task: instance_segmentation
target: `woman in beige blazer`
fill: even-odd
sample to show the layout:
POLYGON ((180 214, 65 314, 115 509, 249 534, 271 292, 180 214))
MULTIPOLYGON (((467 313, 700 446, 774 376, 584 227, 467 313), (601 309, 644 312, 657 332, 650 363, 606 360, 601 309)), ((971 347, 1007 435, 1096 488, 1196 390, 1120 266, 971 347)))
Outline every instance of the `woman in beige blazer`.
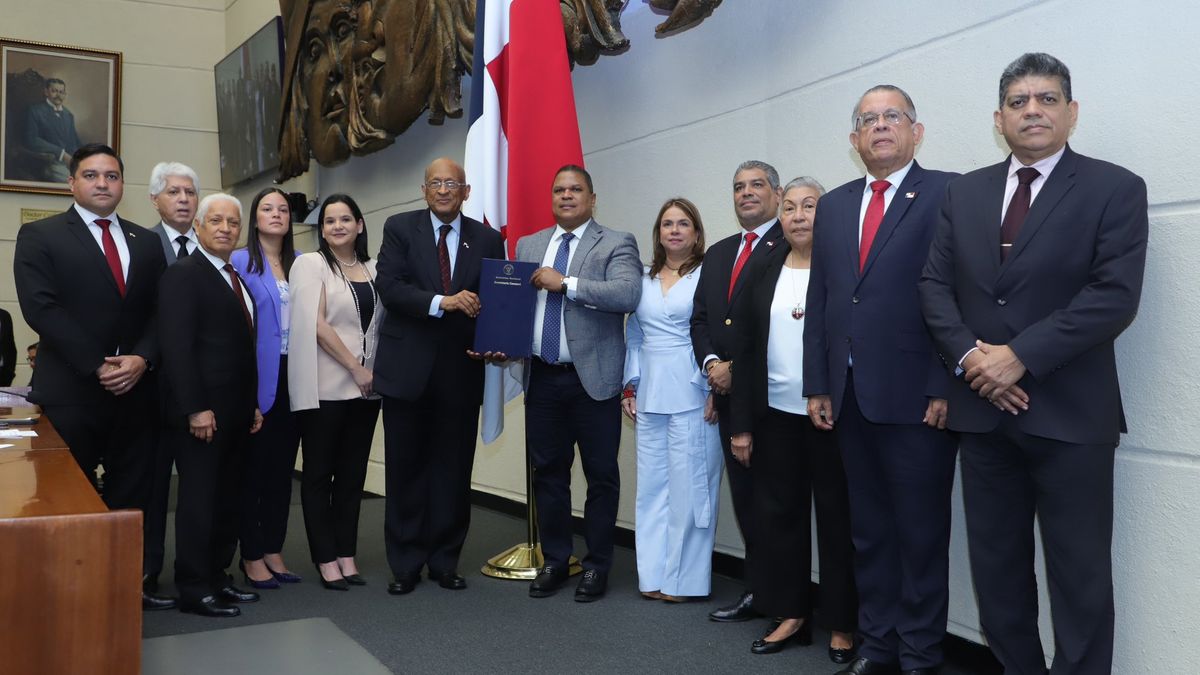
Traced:
POLYGON ((325 588, 346 591, 349 585, 365 585, 355 563, 360 497, 381 400, 372 390, 372 370, 383 309, 375 289, 375 264, 367 253, 367 233, 360 209, 348 195, 335 194, 324 200, 318 216, 319 251, 297 257, 290 274, 293 307, 290 326, 289 389, 292 409, 298 412, 301 426, 303 466, 301 499, 311 553, 325 588))

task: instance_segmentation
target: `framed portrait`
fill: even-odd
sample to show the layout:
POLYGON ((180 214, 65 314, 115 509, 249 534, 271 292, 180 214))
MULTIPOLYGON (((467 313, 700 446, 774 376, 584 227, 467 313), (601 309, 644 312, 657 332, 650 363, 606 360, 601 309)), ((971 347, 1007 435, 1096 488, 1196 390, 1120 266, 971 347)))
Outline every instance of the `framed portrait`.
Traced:
POLYGON ((215 76, 221 180, 222 186, 228 188, 278 167, 280 118, 282 92, 283 30, 281 18, 276 16, 215 66, 215 76))
POLYGON ((0 37, 0 135, 0 190, 54 194, 71 194, 67 185, 69 157, 80 145, 99 142, 119 150, 122 54, 117 52, 4 38, 0 37))

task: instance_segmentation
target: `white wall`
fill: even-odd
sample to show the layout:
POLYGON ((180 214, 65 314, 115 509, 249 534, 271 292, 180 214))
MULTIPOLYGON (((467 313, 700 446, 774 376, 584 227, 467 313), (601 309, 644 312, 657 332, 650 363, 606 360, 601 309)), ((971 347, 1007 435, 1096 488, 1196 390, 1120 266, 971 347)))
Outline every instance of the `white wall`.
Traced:
MULTIPOLYGON (((1000 70, 1023 51, 1050 51, 1072 67, 1081 120, 1071 142, 1077 151, 1123 164, 1146 179, 1150 192, 1151 240, 1142 312, 1117 345, 1130 432, 1117 452, 1114 557, 1116 584, 1118 672, 1177 671, 1184 663, 1200 663, 1200 649, 1192 636, 1200 627, 1200 453, 1194 440, 1200 435, 1200 374, 1188 352, 1200 329, 1200 237, 1196 233, 1200 198, 1190 173, 1193 119, 1200 108, 1200 67, 1188 29, 1200 25, 1200 7, 1186 0, 1134 4, 1118 0, 880 3, 778 0, 724 3, 702 26, 667 39, 653 38, 653 25, 662 20, 641 0, 631 0, 623 18, 630 51, 575 70, 574 78, 586 163, 596 179, 600 222, 636 233, 645 253, 652 218, 667 195, 684 194, 699 204, 713 241, 734 231, 729 185, 735 165, 754 157, 774 163, 785 177, 809 173, 832 187, 862 174, 847 142, 850 111, 861 91, 880 82, 895 83, 912 93, 927 133, 917 159, 930 168, 965 171, 1002 160, 1007 150, 991 124, 1000 70)), ((212 99, 211 65, 279 11, 274 0, 193 0, 159 4, 119 0, 98 4, 45 0, 5 12, 5 34, 30 39, 89 45, 94 25, 111 28, 127 55, 123 147, 132 176, 142 176, 168 150, 194 165, 209 186, 216 171, 215 106, 212 99), (177 106, 159 103, 164 86, 177 106), (162 54, 167 43, 185 55, 162 54)), ((389 214, 422 206, 419 190, 424 165, 438 154, 461 158, 466 123, 451 119, 441 128, 418 121, 393 147, 334 169, 316 170, 294 183, 311 195, 347 191, 362 204, 375 251, 383 221, 389 214)), ((520 500, 524 494, 522 408, 516 400, 508 406, 507 431, 498 442, 478 449, 474 478, 476 488, 520 500)), ((956 493, 952 547, 950 632, 979 640, 959 497, 956 493)), ((0 194, 0 262, 8 272, 18 206, 59 208, 63 199, 0 194)), ((627 428, 620 454, 625 483, 619 521, 632 528, 635 467, 632 429, 627 428)), ((718 548, 739 555, 741 547, 727 497, 722 504, 718 548)), ((368 487, 382 492, 381 433, 376 438, 368 487)), ((16 313, 11 281, 0 277, 0 302, 16 313)), ((149 204, 121 211, 150 223, 149 204)), ((1043 632, 1049 647, 1048 603, 1043 603, 1043 632)), ((583 482, 576 475, 575 506, 582 506, 583 482)), ((247 200, 265 181, 237 191, 247 200)))

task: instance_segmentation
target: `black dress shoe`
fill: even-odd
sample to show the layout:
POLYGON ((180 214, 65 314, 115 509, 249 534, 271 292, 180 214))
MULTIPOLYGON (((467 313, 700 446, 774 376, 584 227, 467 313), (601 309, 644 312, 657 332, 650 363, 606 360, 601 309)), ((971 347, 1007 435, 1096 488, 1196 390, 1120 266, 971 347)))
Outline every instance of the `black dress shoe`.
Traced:
POLYGON ((230 584, 225 586, 219 590, 217 594, 220 598, 230 602, 241 603, 248 603, 257 602, 260 598, 259 594, 254 592, 246 591, 239 589, 230 584))
POLYGON ((402 595, 407 594, 413 591, 420 580, 419 573, 408 573, 410 574, 397 575, 392 582, 388 583, 387 592, 393 595, 402 595))
POLYGON ((367 585, 367 581, 363 577, 358 574, 353 574, 349 575, 344 575, 344 580, 350 585, 359 586, 363 586, 367 585))
POLYGON ((142 609, 146 611, 151 611, 172 609, 177 606, 176 600, 173 598, 156 594, 144 589, 142 595, 142 609))
POLYGON ((569 577, 568 570, 548 565, 542 568, 529 587, 529 595, 536 598, 549 597, 557 593, 560 588, 565 584, 569 577))
POLYGON ((593 569, 589 569, 584 571, 581 579, 575 592, 574 598, 576 602, 593 602, 603 597, 606 592, 607 584, 607 577, 606 573, 593 569))
POLYGON ((806 618, 799 628, 784 640, 768 641, 765 636, 753 642, 750 651, 755 654, 773 654, 781 651, 790 644, 795 644, 801 646, 808 646, 812 644, 812 623, 811 619, 806 618))
POLYGON ((452 590, 461 590, 466 588, 467 584, 465 578, 455 571, 443 572, 435 572, 431 570, 429 574, 430 579, 437 582, 441 588, 452 590))
POLYGON ((753 594, 745 591, 738 601, 728 606, 717 609, 709 614, 709 619, 718 622, 742 622, 761 616, 758 612, 753 609, 753 594))
POLYGON ((219 602, 214 596, 210 595, 204 597, 198 601, 192 602, 181 602, 179 607, 182 612, 188 613, 192 613, 208 617, 235 617, 240 615, 240 609, 235 606, 229 606, 219 602))
POLYGON ((846 664, 856 655, 856 647, 852 647, 844 649, 836 648, 830 646, 828 650, 829 659, 836 664, 846 664))
POLYGON ((894 664, 887 664, 870 660, 863 657, 859 657, 852 662, 848 667, 834 674, 837 675, 897 675, 899 671, 898 667, 894 664))

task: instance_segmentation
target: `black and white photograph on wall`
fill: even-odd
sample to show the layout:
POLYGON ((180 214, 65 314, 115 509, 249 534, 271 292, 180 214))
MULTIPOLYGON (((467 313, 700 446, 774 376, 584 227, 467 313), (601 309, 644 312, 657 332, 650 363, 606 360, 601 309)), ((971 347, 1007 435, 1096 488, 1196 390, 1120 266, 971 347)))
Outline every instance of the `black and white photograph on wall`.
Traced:
POLYGON ((103 143, 119 150, 122 53, 117 52, 4 38, 0 38, 0 72, 4 73, 0 86, 0 190, 68 195, 69 158, 79 146, 89 143, 103 143))
POLYGON ((277 16, 216 65, 215 74, 219 137, 221 185, 228 188, 279 166, 278 144, 283 51, 282 22, 277 16))

